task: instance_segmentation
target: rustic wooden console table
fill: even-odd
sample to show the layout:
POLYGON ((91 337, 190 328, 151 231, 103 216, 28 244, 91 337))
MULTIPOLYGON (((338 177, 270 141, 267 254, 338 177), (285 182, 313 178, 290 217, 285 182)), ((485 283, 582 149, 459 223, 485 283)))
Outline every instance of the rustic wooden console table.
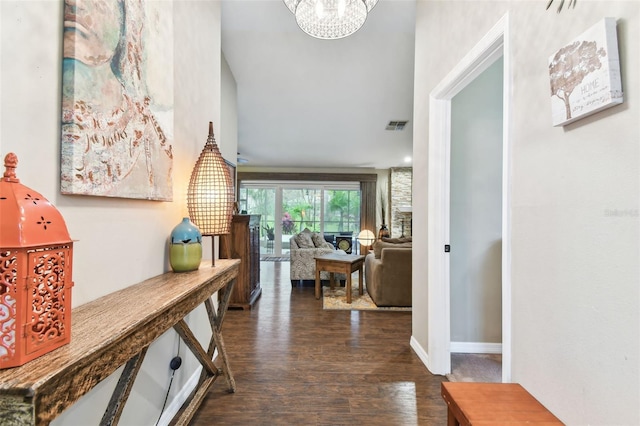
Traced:
POLYGON ((182 273, 165 273, 72 309, 71 343, 21 366, 0 371, 0 423, 15 425, 47 425, 58 415, 122 365, 126 364, 101 421, 101 425, 117 424, 149 345, 157 338, 173 326, 204 368, 197 387, 174 420, 174 424, 187 424, 217 377, 224 375, 231 392, 235 392, 235 383, 229 365, 221 332, 222 324, 233 286, 238 275, 240 259, 217 260, 213 268, 210 262, 204 262, 197 271, 182 273), (183 318, 203 302, 205 304, 212 330, 212 337, 206 352, 201 346, 183 318), (219 370, 211 360, 217 347, 223 365, 219 370), (211 297, 218 290, 221 295, 218 310, 214 309, 211 297))

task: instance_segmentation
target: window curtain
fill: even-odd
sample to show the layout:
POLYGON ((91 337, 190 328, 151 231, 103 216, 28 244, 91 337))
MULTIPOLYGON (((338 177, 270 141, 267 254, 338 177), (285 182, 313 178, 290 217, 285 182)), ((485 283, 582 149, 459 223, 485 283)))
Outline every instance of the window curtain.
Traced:
POLYGON ((360 218, 361 230, 369 229, 377 236, 376 217, 376 181, 361 181, 360 188, 361 186, 361 205, 360 218))

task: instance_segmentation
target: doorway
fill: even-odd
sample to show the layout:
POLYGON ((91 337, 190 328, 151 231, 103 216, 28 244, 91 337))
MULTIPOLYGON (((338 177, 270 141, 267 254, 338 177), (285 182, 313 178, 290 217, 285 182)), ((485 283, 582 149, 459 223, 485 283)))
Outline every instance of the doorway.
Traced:
POLYGON ((500 57, 456 95, 451 99, 450 184, 450 276, 451 366, 452 374, 450 380, 496 382, 501 381, 501 367, 502 321, 501 317, 502 211, 503 92, 503 58, 500 57))
POLYGON ((451 371, 451 277, 449 249, 456 250, 451 246, 450 233, 452 108, 452 99, 499 59, 503 57, 502 161, 500 172, 502 179, 501 204, 500 208, 502 213, 500 258, 501 262, 501 286, 502 382, 509 382, 511 377, 511 295, 510 268, 511 262, 510 195, 511 177, 509 163, 510 159, 509 116, 509 71, 510 61, 508 45, 508 15, 505 15, 432 92, 430 98, 429 152, 428 271, 428 366, 431 373, 448 375, 451 371))

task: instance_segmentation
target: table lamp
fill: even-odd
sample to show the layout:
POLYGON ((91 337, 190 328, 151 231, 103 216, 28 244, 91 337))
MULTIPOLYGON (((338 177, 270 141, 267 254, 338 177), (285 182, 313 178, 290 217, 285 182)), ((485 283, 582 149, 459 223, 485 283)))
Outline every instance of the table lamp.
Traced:
POLYGON ((363 248, 367 250, 371 249, 372 244, 375 240, 375 236, 371 230, 363 230, 359 233, 357 238, 361 246, 361 253, 363 250, 363 248))
POLYGON ((235 198, 233 185, 229 170, 219 150, 214 137, 212 121, 209 125, 209 133, 206 144, 197 161, 192 172, 187 193, 187 205, 190 219, 199 229, 202 235, 212 236, 212 266, 215 266, 215 235, 229 234, 230 230, 235 198))

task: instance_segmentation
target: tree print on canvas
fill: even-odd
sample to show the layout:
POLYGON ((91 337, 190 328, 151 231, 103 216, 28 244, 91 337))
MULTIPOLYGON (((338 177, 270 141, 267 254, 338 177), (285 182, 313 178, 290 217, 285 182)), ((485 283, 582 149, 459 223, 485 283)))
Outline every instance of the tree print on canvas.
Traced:
POLYGON ((61 165, 61 193, 172 201, 173 80, 173 39, 172 2, 144 0, 64 0, 61 165))
POLYGON ((564 125, 612 106, 623 102, 616 30, 616 18, 605 18, 571 43, 563 47, 550 57, 549 64, 553 126, 564 125))

